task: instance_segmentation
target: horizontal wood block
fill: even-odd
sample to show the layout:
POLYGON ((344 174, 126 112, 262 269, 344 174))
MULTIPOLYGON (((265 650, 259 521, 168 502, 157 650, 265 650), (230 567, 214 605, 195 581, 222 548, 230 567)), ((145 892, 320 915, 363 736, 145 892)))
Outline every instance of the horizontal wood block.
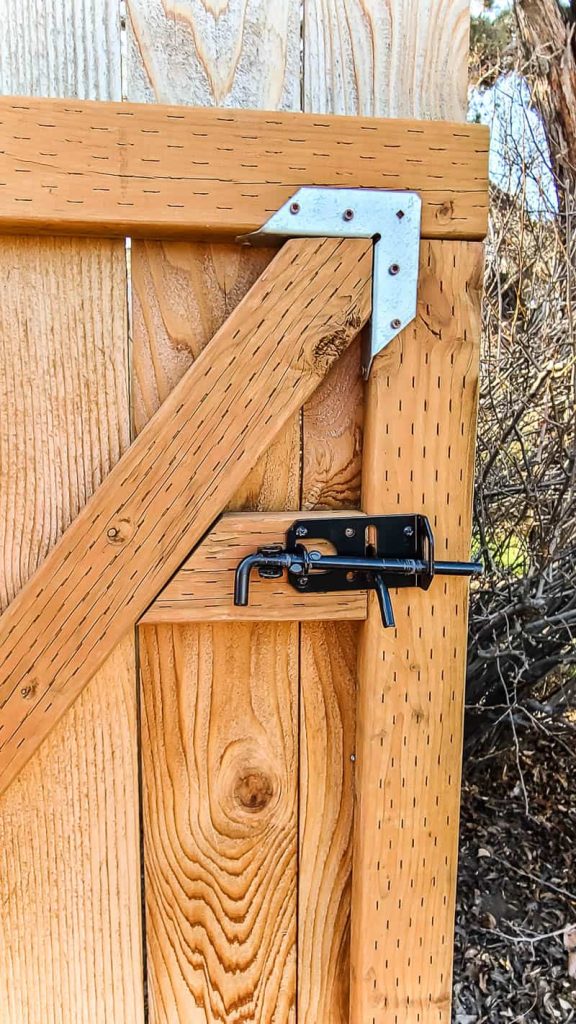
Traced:
POLYGON ((369 239, 295 239, 287 242, 119 462, 0 620, 0 785, 5 788, 113 649, 116 643, 138 619, 207 531, 282 426, 299 409, 369 317, 371 309, 372 247, 369 239))
POLYGON ((482 238, 486 234, 488 201, 488 131, 483 125, 189 107, 12 97, 0 99, 0 232, 130 235, 144 237, 230 237, 257 229, 303 184, 417 190, 423 198, 422 237, 482 238))
MULTIPOLYGON (((163 590, 139 621, 147 624, 242 620, 253 621, 274 621, 363 620, 367 613, 367 591, 303 595, 288 584, 285 577, 275 580, 261 580, 255 570, 251 576, 249 606, 234 607, 233 596, 235 570, 240 560, 256 551, 258 547, 284 542, 286 531, 302 513, 292 511, 277 513, 230 513, 223 516, 163 590)), ((350 513, 307 513, 306 518, 323 518, 337 514, 346 516, 350 513)))

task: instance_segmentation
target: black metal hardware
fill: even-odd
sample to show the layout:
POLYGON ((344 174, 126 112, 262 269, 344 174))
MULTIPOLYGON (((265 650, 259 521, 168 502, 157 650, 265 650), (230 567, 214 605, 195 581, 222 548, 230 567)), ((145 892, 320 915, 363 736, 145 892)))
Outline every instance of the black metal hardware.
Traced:
POLYGON ((262 578, 279 578, 286 569, 289 584, 302 593, 374 589, 377 595, 384 627, 395 625, 389 588, 414 587, 428 589, 435 575, 474 575, 484 571, 480 562, 435 561, 434 556, 434 539, 428 519, 422 515, 396 515, 391 516, 364 516, 300 519, 295 521, 286 534, 286 546, 276 545, 260 549, 242 560, 236 569, 234 603, 241 606, 248 605, 250 574, 256 568, 262 578), (328 542, 336 553, 324 554, 309 545, 316 541, 328 542))

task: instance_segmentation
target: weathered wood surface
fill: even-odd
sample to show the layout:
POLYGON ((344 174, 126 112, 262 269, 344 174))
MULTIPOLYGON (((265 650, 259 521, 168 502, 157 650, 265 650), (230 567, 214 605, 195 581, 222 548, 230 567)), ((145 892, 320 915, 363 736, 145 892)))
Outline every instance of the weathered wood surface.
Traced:
POLYGON ((201 0, 190 0, 178 8, 178 18, 172 18, 163 0, 126 0, 127 26, 127 97, 136 102, 187 104, 197 107, 230 107, 273 111, 299 109, 301 89, 300 74, 300 5, 294 0, 281 0, 272 4, 262 0, 253 0, 240 6, 231 3, 207 4, 201 0))
POLYGON ((46 97, 59 97, 108 101, 119 100, 122 94, 121 73, 120 10, 113 0, 2 0, 0 32, 0 94, 7 95, 46 97))
POLYGON ((151 237, 235 236, 259 228, 302 184, 417 190, 423 198, 423 237, 483 238, 487 229, 488 132, 485 126, 324 116, 293 113, 194 108, 36 99, 0 98, 0 231, 114 234, 151 237))
MULTIPOLYGON (((283 870, 283 914, 279 919, 274 901, 263 901, 258 921, 264 947, 283 950, 277 966, 264 956, 255 968, 251 936, 237 933, 235 904, 226 898, 217 914, 221 931, 191 931, 189 923, 204 914, 200 897, 188 900, 181 887, 172 883, 169 897, 183 931, 164 927, 166 887, 159 884, 157 872, 166 870, 170 856, 177 855, 185 876, 194 878, 196 861, 205 865, 205 843, 192 814, 190 789, 178 771, 178 746, 163 739, 194 727, 194 708, 185 702, 186 686, 203 687, 202 665, 228 666, 229 650, 240 645, 244 653, 214 679, 215 696, 235 690, 234 714, 213 725, 221 740, 233 742, 240 776, 282 778, 286 763, 286 751, 271 744, 254 718, 267 713, 271 692, 286 729, 285 748, 298 748, 298 725, 293 678, 282 665, 298 663, 298 629, 260 623, 257 628, 245 625, 139 630, 145 646, 159 649, 164 672, 143 672, 143 716, 152 718, 163 697, 163 730, 149 730, 150 744, 143 744, 146 888, 150 1014, 155 1024, 173 1020, 176 1012, 200 1021, 223 1020, 212 1010, 211 988, 231 1005, 239 1003, 238 1018, 260 1021, 263 1000, 277 1024, 293 1021, 296 1003, 297 809, 293 803, 288 820, 283 796, 271 811, 267 833, 260 832, 260 810, 244 839, 245 858, 261 864, 264 859, 275 878, 283 870), (190 840, 184 847, 172 830, 168 856, 165 849, 164 807, 151 799, 164 770, 174 779, 173 798, 178 814, 192 821, 190 840), (233 955, 244 958, 249 968, 249 991, 241 973, 228 973, 224 985, 217 965, 229 956, 220 939, 232 926, 240 942, 233 955), (186 680, 170 658, 170 645, 199 652, 186 660, 186 680), (210 943, 214 947, 202 973, 202 959, 210 943)), ((128 7, 128 94, 130 98, 269 108, 298 106, 300 99, 300 16, 298 0, 287 0, 273 5, 261 0, 243 6, 225 5, 216 12, 192 0, 175 24, 158 1, 129 0, 128 7)), ((267 251, 197 243, 136 243, 133 248, 135 361, 138 365, 137 423, 163 399, 272 256, 267 251)), ((231 502, 235 509, 296 509, 300 501, 300 415, 296 414, 269 447, 231 502)), ((234 778, 230 776, 221 836, 213 836, 212 854, 228 867, 231 834, 236 829, 233 808, 237 805, 234 778)), ((242 893, 224 871, 214 878, 218 891, 242 893)), ((250 892, 254 902, 262 901, 268 884, 262 873, 250 892)), ((211 780, 221 799, 224 787, 211 780)), ((219 714, 217 702, 210 713, 219 714)))
MULTIPOLYGON (((248 607, 235 607, 233 602, 235 571, 242 558, 254 553, 259 547, 285 543, 285 533, 299 516, 296 512, 261 513, 226 513, 214 526, 140 619, 140 624, 230 621, 298 621, 363 620, 367 613, 367 591, 302 594, 289 585, 285 575, 277 580, 261 579, 255 569, 251 577, 248 607)), ((331 554, 330 547, 318 543, 318 547, 331 554)))
POLYGON ((6 786, 125 633, 138 618, 208 528, 279 429, 303 403, 369 317, 372 255, 369 239, 309 239, 287 243, 118 464, 35 575, 0 619, 0 640, 3 652, 0 664, 0 768, 6 786))
MULTIPOLYGON (((402 589, 395 598, 396 629, 382 631, 378 609, 369 598, 369 612, 360 649, 357 746, 357 799, 353 875, 351 1024, 421 1021, 425 1024, 448 1024, 450 1013, 468 594, 467 580, 437 578, 428 592, 402 589)), ((469 558, 479 352, 482 246, 478 243, 423 242, 417 321, 377 360, 368 387, 363 472, 363 508, 369 513, 400 508, 429 515, 435 536, 437 558, 469 558)))
MULTIPOLYGON (((0 802, 0 1016, 4 1024, 74 1021, 80 1024, 140 1024, 143 1020, 142 957, 140 910, 135 661, 131 637, 119 646, 0 802)), ((0 246, 0 608, 5 608, 129 444, 128 370, 125 263, 123 242, 2 238, 0 246)), ((0 91, 12 93, 48 93, 105 99, 120 97, 120 49, 118 4, 104 0, 49 2, 4 0, 0 22, 0 91)))
MULTIPOLYGON (((426 1, 415 5, 411 0, 369 0, 361 5, 351 0, 315 0, 305 8, 304 83, 305 108, 309 111, 392 118, 429 118, 461 122, 467 103, 469 32, 469 0, 426 1)), ((437 123, 430 130, 441 128, 437 123)))

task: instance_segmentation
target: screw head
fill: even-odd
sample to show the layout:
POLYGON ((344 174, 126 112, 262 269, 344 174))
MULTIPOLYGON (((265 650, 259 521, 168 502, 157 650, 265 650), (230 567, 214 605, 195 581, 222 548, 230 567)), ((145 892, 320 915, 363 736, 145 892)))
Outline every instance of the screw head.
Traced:
POLYGON ((392 329, 399 329, 401 326, 401 320, 397 318, 395 318, 391 321, 390 325, 392 329))
POLYGON ((348 538, 352 538, 356 535, 356 531, 355 529, 351 527, 347 527, 345 530, 345 536, 348 538))
POLYGON ((343 220, 348 222, 351 221, 354 217, 354 212, 355 211, 350 208, 346 208, 348 209, 345 209, 342 216, 343 216, 343 220))
POLYGON ((297 537, 304 537, 307 535, 308 531, 306 527, 302 526, 298 526, 295 532, 297 537))
POLYGON ((392 277, 398 274, 400 270, 400 267, 398 263, 394 263, 390 265, 389 269, 389 273, 392 277))
POLYGON ((413 527, 409 526, 406 526, 403 531, 403 532, 406 537, 410 537, 414 535, 414 531, 413 527))
POLYGON ((117 528, 115 527, 110 527, 107 531, 107 535, 109 539, 113 539, 117 538, 119 532, 117 528))
POLYGON ((300 577, 297 581, 299 587, 304 588, 308 585, 308 577, 300 577))
POLYGON ((396 215, 399 220, 403 219, 405 215, 404 211, 400 209, 400 210, 397 211, 396 215))
POLYGON ((299 213, 301 208, 299 203, 295 201, 291 203, 289 208, 291 214, 295 215, 299 213))

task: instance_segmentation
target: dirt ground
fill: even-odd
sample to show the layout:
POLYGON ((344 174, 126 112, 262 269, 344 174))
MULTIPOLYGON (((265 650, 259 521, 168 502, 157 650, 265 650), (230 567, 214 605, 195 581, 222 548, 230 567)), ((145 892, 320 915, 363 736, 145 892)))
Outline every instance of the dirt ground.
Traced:
MULTIPOLYGON (((571 968, 563 930, 576 922, 576 881, 575 860, 576 838, 576 732, 573 728, 553 736, 531 726, 530 732, 503 739, 500 751, 479 754, 466 763, 463 794, 454 987, 453 1024, 483 1024, 487 1022, 576 1022, 576 981, 569 976, 570 968, 576 976, 576 951, 572 955, 571 968)), ((571 938, 576 949, 576 930, 571 938)))

